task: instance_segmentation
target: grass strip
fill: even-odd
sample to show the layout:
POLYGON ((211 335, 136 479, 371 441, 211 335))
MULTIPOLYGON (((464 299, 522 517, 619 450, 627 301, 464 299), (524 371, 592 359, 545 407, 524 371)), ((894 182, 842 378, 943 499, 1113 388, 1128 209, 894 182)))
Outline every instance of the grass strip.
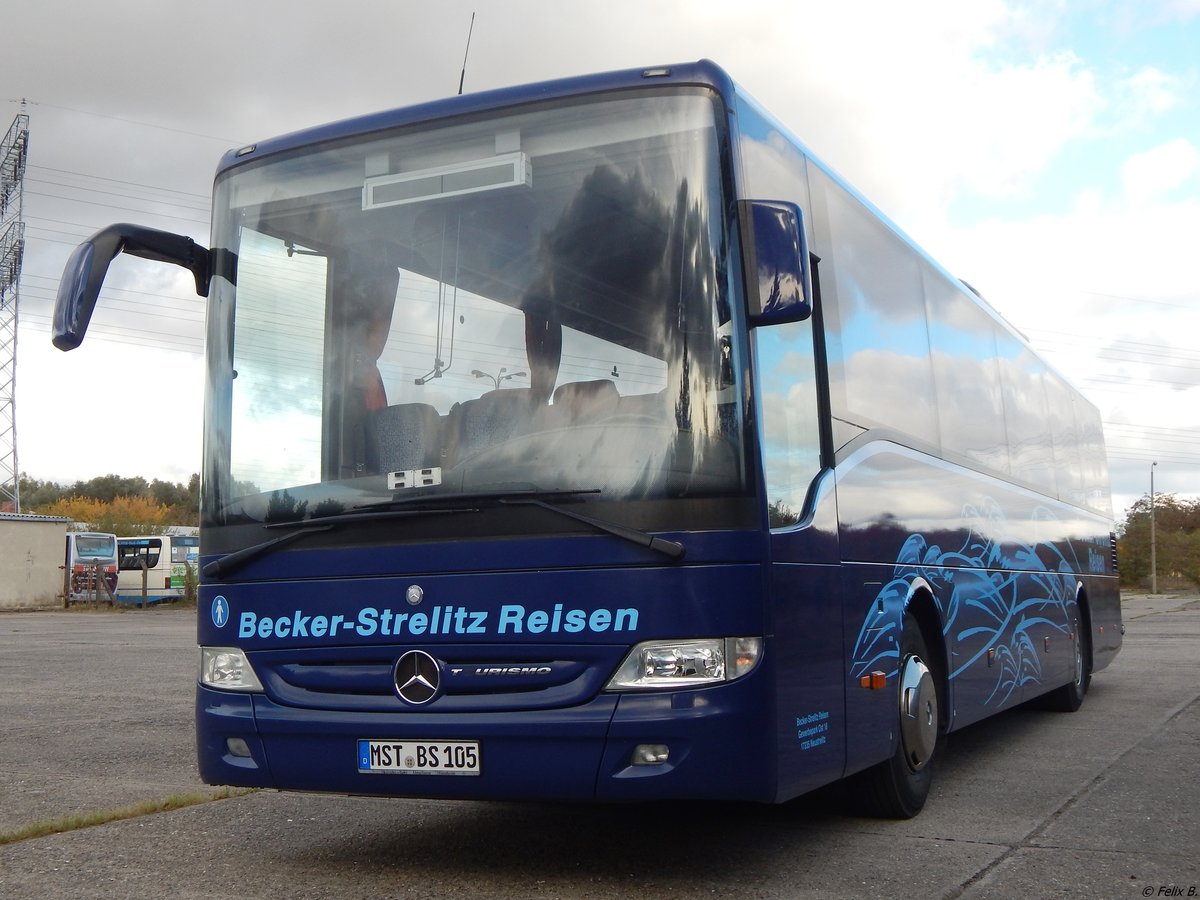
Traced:
POLYGON ((146 816, 219 800, 242 796, 256 791, 252 788, 231 788, 227 787, 213 792, 199 792, 173 795, 161 800, 149 801, 108 810, 100 810, 62 818, 33 823, 10 832, 0 833, 0 846, 35 838, 87 828, 112 822, 146 816))

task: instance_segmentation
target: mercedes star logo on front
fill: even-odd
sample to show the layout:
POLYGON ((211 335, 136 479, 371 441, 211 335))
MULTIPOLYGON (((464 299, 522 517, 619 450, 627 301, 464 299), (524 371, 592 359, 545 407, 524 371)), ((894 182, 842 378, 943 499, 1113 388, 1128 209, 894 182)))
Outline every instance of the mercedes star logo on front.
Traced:
POLYGON ((397 661, 394 672, 395 683, 400 698, 411 705, 423 705, 438 697, 440 685, 440 668, 438 662, 428 653, 418 650, 405 652, 397 661))

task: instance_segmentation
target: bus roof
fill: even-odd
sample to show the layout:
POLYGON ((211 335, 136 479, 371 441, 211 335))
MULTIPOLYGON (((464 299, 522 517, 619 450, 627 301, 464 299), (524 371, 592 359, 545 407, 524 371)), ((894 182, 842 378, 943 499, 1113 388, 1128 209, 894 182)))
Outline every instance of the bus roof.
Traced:
POLYGON ((523 104, 533 101, 639 87, 650 81, 674 85, 697 85, 712 88, 724 96, 731 98, 734 88, 730 75, 709 59, 696 62, 616 71, 561 79, 456 96, 356 117, 313 127, 227 151, 217 169, 218 176, 239 165, 256 161, 268 156, 320 142, 362 135, 396 127, 523 104))

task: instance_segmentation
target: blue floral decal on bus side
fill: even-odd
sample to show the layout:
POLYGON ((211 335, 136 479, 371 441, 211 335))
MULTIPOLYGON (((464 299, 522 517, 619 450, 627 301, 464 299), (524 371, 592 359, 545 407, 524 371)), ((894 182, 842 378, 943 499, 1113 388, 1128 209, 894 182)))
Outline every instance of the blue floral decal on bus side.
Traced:
MULTIPOLYGON (((961 518, 970 524, 965 542, 957 550, 945 550, 919 533, 909 535, 898 554, 892 579, 879 591, 858 634, 850 666, 853 681, 870 672, 883 671, 890 680, 899 670, 899 636, 907 600, 917 579, 929 584, 949 646, 958 654, 948 675, 953 680, 994 651, 992 667, 998 671, 995 685, 985 704, 1003 704, 1022 686, 1043 681, 1042 663, 1030 631, 1045 625, 1066 636, 1076 602, 1077 566, 1072 566, 1057 545, 1047 542, 1028 543, 1015 534, 995 501, 988 500, 980 507, 966 506, 961 518)), ((1029 524, 1036 526, 1037 520, 1054 521, 1048 510, 1038 508, 1029 524)))

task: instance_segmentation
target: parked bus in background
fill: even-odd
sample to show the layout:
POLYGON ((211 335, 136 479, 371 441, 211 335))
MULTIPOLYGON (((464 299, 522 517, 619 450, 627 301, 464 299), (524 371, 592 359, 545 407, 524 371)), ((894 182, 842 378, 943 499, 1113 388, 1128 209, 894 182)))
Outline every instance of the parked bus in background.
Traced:
POLYGON ((368 116, 230 150, 216 173, 211 250, 179 235, 116 224, 83 243, 68 262, 55 310, 55 345, 67 350, 81 342, 109 263, 120 251, 189 268, 208 304, 197 730, 200 774, 208 783, 411 797, 574 800, 729 799, 781 802, 845 777, 875 814, 911 817, 923 806, 944 734, 1031 699, 1073 710, 1122 643, 1100 416, 987 304, 922 252, 708 61, 515 87, 368 116))
POLYGON ((84 600, 108 600, 105 594, 97 595, 96 573, 100 572, 103 580, 111 593, 116 590, 118 578, 117 561, 117 540, 114 534, 83 532, 67 532, 65 546, 65 566, 68 602, 84 600))
POLYGON ((118 538, 118 579, 116 593, 118 602, 140 604, 182 599, 186 594, 189 566, 195 576, 198 567, 199 539, 198 535, 160 535, 118 538))

